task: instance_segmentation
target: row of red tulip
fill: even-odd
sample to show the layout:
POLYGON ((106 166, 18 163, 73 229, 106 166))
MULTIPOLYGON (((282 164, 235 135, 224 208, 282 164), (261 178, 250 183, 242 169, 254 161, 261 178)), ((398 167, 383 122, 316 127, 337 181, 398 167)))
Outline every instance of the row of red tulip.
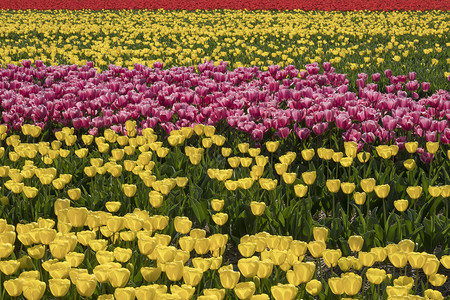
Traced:
POLYGON ((396 76, 388 69, 384 75, 359 73, 356 85, 359 93, 351 92, 346 74, 335 73, 330 63, 323 63, 323 73, 317 63, 306 65, 306 71, 301 71, 291 64, 282 70, 279 66, 270 66, 268 71, 263 72, 257 67, 243 68, 227 71, 227 63, 216 65, 211 62, 198 65, 198 73, 194 66, 163 69, 162 63, 155 63, 152 68, 137 64, 133 70, 111 65, 108 70, 98 74, 90 63, 84 66, 71 65, 53 66, 48 67, 37 61, 34 68, 29 61, 22 61, 23 66, 9 65, 7 69, 0 69, 0 94, 3 120, 10 129, 20 130, 22 125, 30 122, 43 128, 50 123, 87 130, 97 136, 99 129, 110 128, 119 133, 126 133, 125 122, 130 119, 137 120, 138 134, 144 128, 160 125, 166 132, 200 123, 212 126, 226 120, 228 125, 250 135, 255 140, 261 140, 272 132, 282 138, 288 137, 292 131, 302 140, 327 134, 335 126, 344 140, 358 142, 360 149, 364 144, 393 141, 402 149, 407 135, 415 139, 422 137, 428 141, 450 144, 450 128, 448 122, 450 114, 450 92, 441 89, 431 96, 428 91, 430 84, 426 82, 418 83, 414 72, 396 76), (387 93, 380 92, 382 81, 392 83, 386 87, 387 93))
POLYGON ((259 10, 280 10, 289 9, 339 11, 362 10, 382 10, 386 11, 397 10, 450 10, 450 2, 435 0, 428 0, 424 1, 416 0, 399 0, 395 1, 379 0, 374 0, 368 1, 362 0, 340 1, 322 1, 318 0, 312 1, 281 0, 269 1, 260 1, 254 0, 246 1, 226 0, 228 1, 210 0, 160 1, 138 0, 73 0, 69 1, 59 0, 24 0, 20 1, 10 0, 4 0, 0 2, 0 9, 37 9, 41 10, 56 9, 91 9, 95 10, 108 9, 169 9, 173 10, 182 9, 190 10, 201 9, 236 9, 259 10))

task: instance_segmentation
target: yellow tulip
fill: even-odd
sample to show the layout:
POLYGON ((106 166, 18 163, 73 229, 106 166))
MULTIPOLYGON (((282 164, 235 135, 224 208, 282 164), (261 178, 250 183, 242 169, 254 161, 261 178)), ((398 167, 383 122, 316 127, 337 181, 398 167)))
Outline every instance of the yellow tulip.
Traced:
POLYGON ((301 151, 302 158, 306 161, 309 161, 313 159, 311 158, 313 158, 315 154, 315 150, 313 149, 305 149, 301 151))
POLYGON ((293 184, 296 179, 296 175, 298 174, 294 173, 288 173, 286 172, 282 174, 283 181, 287 184, 293 184))
POLYGON ((408 152, 412 154, 412 153, 416 153, 418 146, 418 142, 407 142, 406 144, 405 142, 405 147, 408 152))
POLYGON ((394 201, 394 207, 400 212, 404 212, 408 208, 408 204, 409 204, 408 200, 401 199, 399 200, 394 201))
POLYGON ((304 185, 300 184, 298 184, 294 186, 294 189, 296 196, 301 198, 305 196, 308 190, 308 187, 304 185))
POLYGON ((7 261, 0 261, 0 270, 3 274, 7 275, 11 275, 17 272, 19 268, 20 264, 20 262, 16 260, 9 260, 7 261))
POLYGON ((42 298, 44 294, 46 289, 46 285, 45 282, 43 282, 36 280, 37 281, 26 282, 26 284, 24 284, 23 291, 23 295, 26 299, 31 300, 37 300, 42 298))
POLYGON ((426 145, 427 151, 432 154, 434 154, 438 151, 439 147, 439 142, 427 142, 426 145))
POLYGON ((238 148, 241 153, 248 153, 249 148, 249 144, 247 143, 240 143, 239 145, 238 143, 238 148))
POLYGON ((418 199, 420 196, 422 192, 422 187, 420 186, 408 186, 406 190, 411 199, 418 199))
POLYGON ((447 269, 450 269, 450 255, 445 255, 443 256, 442 256, 440 261, 443 266, 447 269))
POLYGON ((132 255, 132 251, 131 249, 116 247, 113 252, 114 259, 122 263, 128 262, 132 255))
POLYGON ((239 260, 238 261, 238 267, 242 275, 246 278, 253 278, 257 273, 259 265, 259 261, 256 257, 253 257, 249 258, 243 258, 239 260))
POLYGON ((412 288, 414 284, 414 278, 406 276, 399 276, 398 278, 394 279, 393 284, 395 285, 393 286, 398 286, 406 288, 409 290, 412 289, 412 288))
POLYGON ((121 287, 124 287, 128 282, 130 275, 130 270, 129 270, 125 268, 114 268, 116 269, 111 269, 109 273, 108 274, 108 279, 113 288, 121 287))
POLYGON ((221 149, 221 153, 223 157, 229 157, 231 154, 232 150, 233 149, 224 147, 221 149))
POLYGON ((349 248, 350 246, 351 251, 357 252, 361 250, 363 246, 364 242, 364 239, 360 236, 350 236, 348 240, 349 248))
POLYGON ((183 276, 183 262, 181 261, 173 261, 175 262, 170 262, 166 263, 165 267, 166 269, 165 271, 168 279, 172 281, 180 281, 183 276))
POLYGON ((302 178, 306 185, 311 185, 315 182, 316 178, 316 171, 309 171, 311 172, 306 172, 302 173, 302 178))
POLYGON ((81 296, 86 297, 91 297, 95 290, 97 283, 97 282, 94 274, 80 273, 82 274, 78 274, 75 285, 76 285, 77 291, 81 296))
POLYGON ((428 259, 425 263, 422 268, 424 272, 427 276, 430 276, 436 274, 438 270, 440 263, 440 261, 434 258, 430 259, 428 259))
POLYGON ((387 197, 388 195, 390 190, 390 186, 387 184, 383 184, 385 185, 378 185, 374 187, 375 192, 378 197, 383 199, 387 197))
POLYGON ((222 285, 225 289, 233 289, 237 284, 239 280, 240 276, 240 272, 238 272, 231 270, 219 270, 219 275, 220 281, 222 285))
POLYGON ((308 293, 313 296, 315 296, 319 295, 322 290, 322 283, 319 281, 315 279, 313 279, 306 284, 305 288, 308 293))
POLYGON ((237 297, 242 300, 247 299, 249 299, 255 292, 256 288, 255 283, 250 281, 251 282, 243 282, 239 283, 234 287, 234 291, 237 297))
POLYGON ((119 299, 130 300, 134 300, 135 298, 136 293, 135 288, 129 287, 125 287, 127 288, 116 288, 114 292, 114 297, 110 298, 113 299, 119 299))
POLYGON ((363 266, 368 267, 370 267, 376 262, 377 256, 375 253, 371 252, 364 252, 360 251, 358 254, 358 258, 363 266))
POLYGON ((256 275, 260 278, 267 278, 272 275, 273 267, 274 263, 270 260, 266 260, 264 261, 260 261, 259 263, 258 270, 256 275))
POLYGON ((331 193, 337 193, 339 191, 341 184, 340 180, 338 179, 329 179, 326 181, 326 185, 328 189, 331 193))
POLYGON ((246 243, 242 243, 238 244, 238 249, 242 256, 247 258, 252 256, 255 252, 256 248, 256 244, 251 242, 244 242, 246 243))
POLYGON ((412 241, 408 239, 401 240, 398 244, 400 251, 402 251, 406 253, 413 252, 415 247, 415 243, 412 241))
POLYGON ((358 160, 362 163, 368 162, 370 158, 370 156, 371 156, 369 152, 361 152, 357 154, 357 156, 358 160))
POLYGON ((397 252, 396 252, 388 254, 388 257, 390 261, 394 267, 399 268, 403 268, 407 263, 407 254, 404 252, 399 251, 397 252))
POLYGON ((349 273, 353 275, 343 277, 343 282, 345 294, 349 295, 350 296, 356 295, 361 289, 362 284, 362 280, 361 276, 349 273))
POLYGON ((428 289, 424 291, 424 293, 425 299, 436 300, 444 300, 444 298, 441 292, 436 290, 428 289))
POLYGON ((264 202, 260 202, 252 201, 250 205, 251 209, 253 215, 257 216, 261 216, 264 212, 266 208, 266 204, 264 202))
POLYGON ((409 293, 409 289, 403 286, 387 286, 386 288, 386 292, 388 296, 388 297, 401 296, 407 296, 409 293))
POLYGON ((373 191, 375 187, 376 183, 375 179, 373 178, 368 178, 366 179, 362 179, 360 182, 361 187, 365 193, 369 193, 373 191))
POLYGON ((349 167, 351 166, 353 162, 353 158, 351 157, 345 157, 340 160, 340 164, 344 167, 349 167))
POLYGON ((270 142, 266 142, 265 145, 268 151, 272 153, 276 151, 277 151, 277 150, 279 146, 279 141, 268 141, 270 142))
POLYGON ((341 184, 341 188, 344 193, 347 194, 351 194, 354 190, 356 186, 355 183, 347 182, 342 182, 341 184))
POLYGON ((366 193, 364 192, 355 192, 353 196, 354 200, 357 205, 364 205, 364 204, 366 200, 366 193))
POLYGON ((271 289, 272 296, 277 300, 293 300, 296 296, 298 292, 298 290, 294 285, 290 284, 284 284, 284 285, 279 283, 276 286, 272 286, 271 289))
POLYGON ((409 159, 405 161, 404 162, 403 164, 405 168, 409 171, 413 170, 416 166, 415 160, 413 159, 409 159))
POLYGON ((27 249, 28 255, 32 257, 34 259, 41 259, 43 256, 44 258, 45 250, 45 246, 43 245, 37 245, 27 249))
POLYGON ((326 265, 330 268, 331 268, 337 265, 339 259, 342 255, 341 249, 333 250, 328 249, 323 251, 323 260, 326 265))
POLYGON ((174 222, 175 230, 180 233, 183 234, 188 234, 191 229, 192 225, 192 221, 188 220, 190 219, 186 217, 181 217, 177 216, 176 218, 175 216, 174 222))
POLYGON ((161 272, 161 268, 157 267, 142 267, 140 270, 141 274, 145 281, 150 282, 155 282, 160 276, 161 272))
POLYGON ((228 214, 224 213, 217 213, 213 215, 212 214, 212 218, 214 222, 215 223, 220 226, 224 225, 228 220, 228 214))
POLYGON ((122 184, 122 188, 124 192, 124 194, 128 197, 132 197, 136 194, 137 188, 137 186, 133 184, 122 184))
POLYGON ((328 230, 326 227, 314 227, 313 230, 313 235, 315 240, 318 241, 323 241, 325 242, 328 236, 329 231, 328 230))
POLYGON ((428 280, 433 286, 438 287, 439 287, 445 284, 447 280, 447 276, 439 274, 436 274, 429 276, 428 280))
POLYGON ((328 279, 328 284, 333 294, 337 295, 341 295, 344 294, 345 290, 344 289, 344 278, 334 277, 328 279))
POLYGON ((326 245, 324 241, 320 241, 320 240, 318 241, 314 241, 309 243, 308 245, 308 249, 312 256, 316 258, 322 257, 323 252, 326 248, 326 245))
POLYGON ((66 261, 70 264, 71 267, 76 268, 82 263, 85 257, 83 253, 72 252, 68 252, 65 257, 66 261))
POLYGON ((432 197, 436 197, 435 198, 440 196, 442 191, 442 188, 439 186, 429 186, 428 188, 428 192, 432 197))
POLYGON ((50 279, 49 282, 49 287, 51 292, 53 296, 58 297, 64 297, 67 293, 71 285, 70 280, 66 279, 50 279))
POLYGON ((382 269, 373 268, 369 268, 366 273, 367 279, 368 279, 370 283, 375 284, 377 285, 382 283, 384 280, 386 276, 386 271, 382 269))
POLYGON ((197 286, 202 278, 203 274, 203 271, 200 269, 196 268, 184 267, 182 276, 185 283, 191 286, 197 286))
POLYGON ((12 279, 4 281, 3 285, 9 296, 14 297, 18 297, 22 294, 23 288, 23 279, 19 278, 15 279, 12 279))

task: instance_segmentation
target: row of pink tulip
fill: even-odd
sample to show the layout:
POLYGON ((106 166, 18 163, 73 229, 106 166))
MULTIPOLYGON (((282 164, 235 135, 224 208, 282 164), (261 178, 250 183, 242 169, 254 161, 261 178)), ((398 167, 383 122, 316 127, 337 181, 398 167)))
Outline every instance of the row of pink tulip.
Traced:
POLYGON ((46 66, 38 60, 33 67, 30 61, 23 61, 22 66, 8 65, 6 69, 0 69, 0 96, 3 122, 10 128, 19 130, 24 123, 33 123, 43 128, 49 123, 88 130, 90 134, 97 135, 100 128, 111 128, 119 133, 126 133, 125 122, 131 119, 138 120, 139 132, 144 128, 160 126, 167 132, 200 123, 214 125, 224 120, 232 127, 249 134, 256 141, 273 132, 284 139, 293 131, 301 140, 325 134, 332 128, 337 127, 344 140, 365 143, 395 141, 401 148, 408 136, 422 137, 428 141, 439 141, 444 144, 450 143, 450 130, 448 120, 450 116, 450 91, 442 90, 429 94, 430 83, 416 81, 416 73, 395 76, 387 69, 384 75, 359 73, 356 85, 357 92, 351 92, 351 84, 344 74, 335 73, 330 63, 323 63, 323 72, 317 63, 306 65, 306 70, 302 71, 290 65, 283 69, 278 66, 270 66, 268 71, 262 71, 257 67, 243 68, 227 71, 227 63, 206 62, 197 66, 163 69, 162 63, 154 63, 153 68, 136 64, 133 70, 112 65, 106 71, 99 73, 90 62, 83 66, 72 65, 46 66), (381 81, 389 83, 382 92, 381 81))

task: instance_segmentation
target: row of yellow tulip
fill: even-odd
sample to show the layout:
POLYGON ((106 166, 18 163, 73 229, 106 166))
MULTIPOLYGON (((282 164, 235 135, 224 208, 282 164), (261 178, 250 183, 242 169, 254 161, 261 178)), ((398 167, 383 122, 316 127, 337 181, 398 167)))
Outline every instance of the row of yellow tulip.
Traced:
MULTIPOLYGON (((237 272, 232 265, 222 265, 228 237, 217 233, 206 238, 206 230, 192 228, 192 223, 187 217, 177 217, 173 220, 174 228, 181 236, 175 239, 168 235, 157 233, 169 225, 169 218, 162 216, 150 216, 148 212, 137 209, 133 212, 121 217, 100 211, 93 212, 83 208, 70 207, 69 201, 60 200, 55 208, 58 217, 57 221, 40 218, 37 222, 13 226, 0 218, 0 271, 9 278, 3 284, 9 295, 15 297, 23 294, 28 299, 41 299, 45 293, 46 285, 41 279, 51 277, 48 283, 53 296, 64 297, 73 283, 81 296, 92 297, 99 283, 112 285, 116 298, 125 299, 153 299, 154 295, 163 296, 167 291, 167 286, 158 284, 136 288, 128 287, 136 271, 131 262, 146 261, 139 271, 146 283, 162 283, 162 272, 173 284, 183 279, 184 285, 171 285, 171 292, 183 299, 191 299, 207 270, 218 270, 221 287, 229 290, 233 289, 239 299, 249 299, 254 293, 261 280, 270 278, 277 267, 283 271, 288 282, 286 285, 274 285, 270 289, 274 299, 293 299, 303 288, 314 297, 321 292, 326 273, 316 269, 315 258, 320 265, 320 258, 331 271, 337 265, 342 272, 341 277, 330 276, 327 282, 333 294, 353 296, 361 292, 365 278, 373 285, 387 284, 386 292, 388 296, 407 296, 418 283, 414 278, 405 276, 395 277, 385 271, 386 259, 394 268, 403 269, 409 263, 412 270, 422 270, 431 284, 436 287, 444 285, 448 277, 437 273, 440 265, 450 269, 450 255, 442 256, 440 260, 433 254, 414 252, 416 245, 410 240, 404 240, 396 244, 373 248, 368 252, 361 251, 365 240, 360 236, 350 236, 348 244, 354 256, 343 257, 341 250, 327 249, 326 243, 329 232, 325 227, 314 227, 314 240, 308 243, 296 240, 289 236, 277 236, 263 232, 242 237, 237 249, 243 257, 237 261, 237 272), (16 235, 21 244, 26 247, 26 253, 20 253, 20 258, 7 260, 13 253, 16 235), (88 265, 92 270, 92 274, 79 266, 86 266, 86 257, 95 252, 95 261, 91 259, 88 265), (91 230, 71 232, 71 227, 91 227, 91 230), (120 247, 126 242, 136 244, 137 239, 137 247, 133 249, 120 247), (38 263, 46 272, 33 270, 38 263), (254 281, 241 282, 241 276, 254 281), (208 253, 212 254, 210 258, 203 257, 208 253), (372 267, 376 264, 384 269, 372 267), (362 276, 357 273, 364 269, 362 276), (98 238, 100 233, 105 239, 98 238)), ((225 290, 205 289, 203 295, 215 295, 219 300, 224 298, 225 290)), ((438 291, 427 290, 424 295, 430 299, 443 299, 438 291)))
POLYGON ((419 12, 406 11, 400 12, 341 12, 289 11, 279 12, 257 11, 248 12, 238 11, 158 11, 129 11, 57 11, 53 12, 25 11, 4 11, 0 16, 0 64, 18 63, 23 59, 41 60, 49 64, 83 64, 92 60, 97 68, 104 69, 111 63, 131 67, 136 63, 151 64, 156 61, 162 61, 167 65, 191 65, 200 63, 205 59, 230 61, 232 68, 243 66, 261 66, 265 68, 272 64, 282 65, 328 61, 342 69, 361 70, 376 70, 380 73, 387 68, 393 68, 396 72, 416 70, 419 77, 427 75, 427 80, 442 87, 448 74, 449 58, 445 56, 445 48, 450 45, 445 38, 448 28, 446 13, 437 11, 419 12), (395 66, 389 65, 394 60, 395 66), (434 41, 428 40, 431 35, 434 41))

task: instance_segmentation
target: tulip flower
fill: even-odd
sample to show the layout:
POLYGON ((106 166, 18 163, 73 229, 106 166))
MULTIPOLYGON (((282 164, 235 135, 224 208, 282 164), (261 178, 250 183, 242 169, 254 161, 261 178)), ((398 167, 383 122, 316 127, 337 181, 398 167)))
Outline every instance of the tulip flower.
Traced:
POLYGON ((334 295, 340 295, 344 294, 345 290, 344 289, 344 278, 334 277, 328 279, 328 284, 331 290, 334 295))
POLYGON ((247 278, 253 278, 257 273, 259 265, 259 263, 258 259, 252 258, 243 258, 238 261, 238 267, 242 275, 247 278))
POLYGON ((383 184, 385 185, 378 185, 374 187, 375 192, 378 197, 383 199, 387 197, 388 195, 390 190, 390 186, 387 184, 383 184))
POLYGON ((240 274, 241 273, 231 270, 224 270, 220 271, 219 269, 219 275, 220 281, 222 285, 225 289, 233 289, 237 284, 239 280, 240 274))
POLYGON ((428 280, 433 286, 438 287, 439 287, 445 284, 447 280, 447 276, 439 274, 435 274, 428 277, 428 280))
POLYGON ((399 200, 394 201, 394 207, 400 212, 404 212, 408 208, 408 204, 409 204, 408 200, 401 199, 399 200))
POLYGON ((412 288, 414 284, 414 278, 406 276, 401 276, 399 277, 393 281, 394 286, 398 286, 403 287, 409 290, 412 289, 412 288))
POLYGON ((360 236, 350 236, 348 240, 348 243, 351 251, 357 252, 361 250, 364 243, 364 239, 360 236))
POLYGON ((242 283, 238 283, 234 288, 234 291, 239 299, 248 299, 254 294, 256 289, 255 284, 254 282, 240 282, 242 283))
POLYGON ((17 297, 21 295, 23 290, 23 279, 19 278, 15 279, 11 279, 6 281, 4 281, 3 285, 9 296, 13 297, 17 297))
POLYGON ((395 252, 387 255, 390 261, 394 267, 398 268, 402 268, 406 265, 407 261, 407 254, 399 251, 400 252, 395 252))
POLYGON ((444 299, 444 298, 441 292, 436 290, 428 289, 424 291, 424 293, 425 299, 440 300, 444 299))
POLYGON ((323 241, 313 241, 308 244, 308 249, 312 256, 316 258, 322 257, 323 252, 326 248, 325 242, 323 241))
POLYGON ((91 297, 95 290, 97 283, 96 278, 95 280, 95 275, 87 274, 88 273, 83 273, 78 275, 76 281, 75 286, 76 284, 77 291, 81 296, 86 297, 91 297))
POLYGON ((360 182, 361 187, 365 193, 369 193, 373 191, 375 187, 376 183, 374 178, 369 178, 365 179, 362 179, 360 182))
POLYGON ((51 279, 50 278, 49 283, 50 290, 53 296, 58 297, 64 297, 67 293, 70 287, 70 280, 66 279, 51 279))
POLYGON ((438 270, 440 264, 439 260, 432 258, 434 259, 428 259, 423 266, 422 269, 427 276, 430 276, 436 274, 438 270))
POLYGON ((228 214, 224 213, 217 213, 213 215, 212 214, 212 218, 214 222, 215 223, 220 226, 224 225, 228 220, 228 214))
POLYGON ((325 227, 314 227, 313 230, 313 235, 315 240, 318 241, 323 241, 325 242, 328 236, 328 229, 325 227))
POLYGON ((329 179, 326 181, 326 185, 328 189, 331 193, 337 193, 339 191, 341 184, 340 180, 338 179, 329 179))
POLYGON ((311 172, 306 172, 302 173, 302 178, 304 182, 308 185, 312 185, 315 182, 316 178, 316 171, 309 171, 311 172))
POLYGON ((408 239, 401 240, 398 244, 400 251, 402 251, 406 253, 413 252, 415 247, 416 246, 414 242, 408 239))
POLYGON ((337 265, 339 259, 342 255, 342 253, 340 249, 334 250, 329 250, 329 249, 323 251, 323 259, 326 265, 330 268, 331 268, 337 265))
POLYGON ((279 146, 279 142, 277 141, 272 141, 274 142, 270 141, 272 142, 266 142, 266 144, 265 144, 268 151, 272 153, 276 151, 277 150, 279 146))
POLYGON ((275 286, 272 286, 271 289, 272 296, 277 300, 293 300, 297 294, 298 290, 294 285, 290 284, 284 284, 284 285, 279 283, 275 286))
POLYGON ((176 216, 174 222, 175 230, 180 233, 182 234, 186 234, 190 231, 192 224, 192 222, 186 217, 182 217, 176 216))
POLYGON ((356 204, 359 205, 364 205, 364 204, 366 200, 366 193, 364 192, 355 192, 353 196, 354 199, 356 204))
POLYGON ((366 273, 367 279, 368 279, 370 283, 378 285, 382 283, 384 280, 386 276, 386 271, 382 269, 373 268, 369 268, 366 273))

